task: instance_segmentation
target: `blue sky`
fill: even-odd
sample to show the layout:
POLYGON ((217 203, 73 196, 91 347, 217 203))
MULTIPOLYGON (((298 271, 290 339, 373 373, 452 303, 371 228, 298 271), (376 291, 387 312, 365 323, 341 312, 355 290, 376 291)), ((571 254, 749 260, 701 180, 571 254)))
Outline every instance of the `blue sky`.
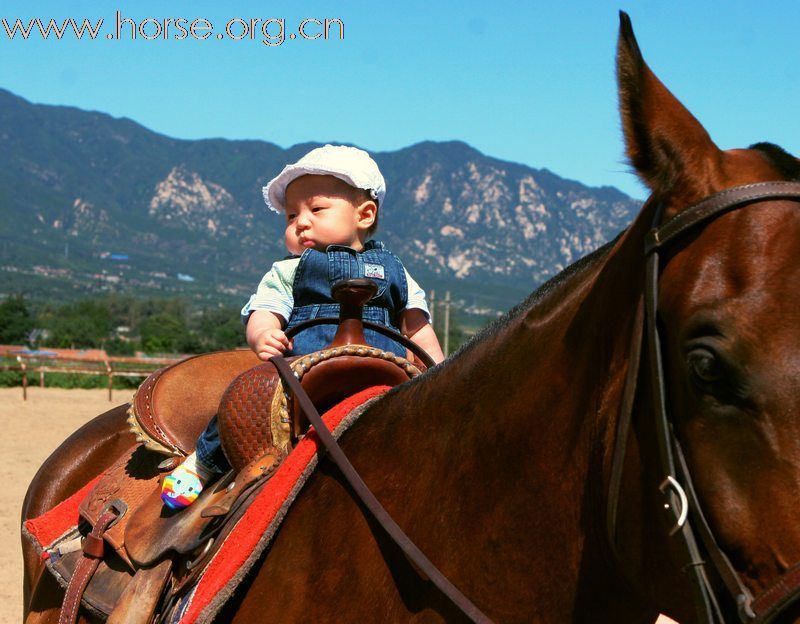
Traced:
MULTIPOLYGON (((721 148, 740 147, 762 140, 776 141, 795 154, 800 152, 800 118, 796 112, 800 85, 800 7, 796 3, 731 1, 705 4, 682 2, 406 2, 402 3, 287 1, 255 2, 66 2, 5 0, 0 7, 0 17, 7 20, 40 18, 105 20, 100 39, 78 41, 71 35, 45 41, 38 36, 10 41, 0 29, 0 85, 34 102, 70 105, 132 119, 151 129, 178 138, 262 139, 285 147, 303 141, 346 141, 377 151, 397 149, 423 140, 464 140, 490 156, 543 168, 590 185, 611 184, 640 199, 647 193, 625 166, 616 105, 613 63, 619 8, 629 11, 646 60, 666 84, 706 126, 721 148), (279 46, 264 46, 260 34, 253 40, 135 40, 105 40, 102 36, 114 30, 115 11, 130 19, 206 18, 218 33, 231 18, 284 18, 286 40, 279 46), (344 25, 344 39, 288 40, 303 18, 339 18, 344 25)), ((276 41, 279 26, 273 23, 270 36, 276 41)), ((320 29, 312 22, 305 29, 312 34, 320 29)))

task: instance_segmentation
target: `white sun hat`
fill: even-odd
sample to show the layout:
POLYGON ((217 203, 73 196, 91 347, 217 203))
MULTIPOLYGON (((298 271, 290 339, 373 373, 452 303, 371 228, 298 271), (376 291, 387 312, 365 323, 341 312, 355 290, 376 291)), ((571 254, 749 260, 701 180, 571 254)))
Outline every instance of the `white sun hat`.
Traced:
POLYGON ((377 164, 366 151, 354 147, 327 144, 309 152, 296 163, 288 165, 262 189, 263 198, 270 209, 276 212, 285 211, 285 192, 288 185, 297 178, 304 175, 331 175, 342 180, 353 187, 370 191, 371 197, 377 201, 378 205, 382 204, 386 193, 386 184, 377 164))

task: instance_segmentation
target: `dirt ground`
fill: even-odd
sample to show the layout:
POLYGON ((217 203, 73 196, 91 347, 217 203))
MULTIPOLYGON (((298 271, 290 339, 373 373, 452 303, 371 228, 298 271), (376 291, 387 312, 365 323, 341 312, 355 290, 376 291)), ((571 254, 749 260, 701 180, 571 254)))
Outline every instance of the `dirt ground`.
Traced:
MULTIPOLYGON (((112 407, 128 401, 132 392, 114 391, 114 401, 109 403, 106 390, 66 390, 34 387, 28 389, 28 400, 23 402, 21 388, 0 389, 0 418, 3 434, 0 438, 0 457, 5 458, 0 464, 0 481, 6 485, 0 491, 0 547, 0 624, 10 624, 21 621, 22 607, 22 563, 20 545, 19 521, 22 502, 28 484, 43 461, 67 436, 88 420, 112 407)), ((663 617, 658 620, 658 624, 668 624, 673 621, 663 617)))
POLYGON ((5 485, 0 490, 0 576, 0 624, 21 622, 22 612, 22 564, 19 521, 22 503, 28 484, 46 457, 71 433, 88 420, 114 406, 129 401, 132 391, 113 391, 113 402, 109 402, 106 390, 69 390, 33 387, 28 389, 28 401, 22 401, 22 388, 0 388, 0 423, 2 427, 0 438, 0 482, 5 485))

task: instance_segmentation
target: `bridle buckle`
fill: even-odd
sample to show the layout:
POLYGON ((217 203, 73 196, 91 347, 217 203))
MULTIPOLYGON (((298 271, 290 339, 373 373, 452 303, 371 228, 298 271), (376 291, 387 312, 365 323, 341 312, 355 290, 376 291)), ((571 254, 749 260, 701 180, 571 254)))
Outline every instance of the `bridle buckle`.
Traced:
MULTIPOLYGON (((660 485, 659 490, 665 495, 670 488, 677 496, 680 503, 680 507, 677 513, 678 517, 676 522, 669 532, 670 537, 678 532, 684 525, 688 516, 688 500, 685 491, 678 481, 673 476, 668 475, 660 485)), ((665 509, 671 509, 671 502, 665 503, 665 509)))

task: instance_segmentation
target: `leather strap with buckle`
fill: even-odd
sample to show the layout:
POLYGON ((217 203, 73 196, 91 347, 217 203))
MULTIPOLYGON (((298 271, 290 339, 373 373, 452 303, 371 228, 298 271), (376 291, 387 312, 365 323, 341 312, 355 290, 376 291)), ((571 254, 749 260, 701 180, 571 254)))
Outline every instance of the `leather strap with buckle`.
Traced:
POLYGON ((68 584, 63 604, 59 616, 58 624, 74 624, 77 620, 82 597, 92 577, 104 555, 104 533, 121 519, 127 511, 127 505, 119 499, 114 499, 107 504, 84 541, 82 547, 83 553, 68 584))
POLYGON ((692 482, 691 476, 666 406, 666 386, 661 346, 657 323, 658 305, 659 252, 689 231, 707 223, 725 213, 760 201, 771 200, 800 201, 800 182, 775 181, 750 184, 736 187, 717 193, 682 211, 661 226, 662 209, 656 210, 652 228, 645 240, 646 269, 644 294, 640 303, 631 350, 630 367, 626 379, 612 462, 607 511, 607 533, 612 552, 616 553, 616 528, 624 460, 630 431, 637 380, 646 341, 650 368, 650 376, 659 459, 663 478, 661 491, 665 498, 665 508, 672 514, 673 526, 670 533, 680 539, 687 562, 683 569, 692 578, 695 591, 698 622, 713 624, 730 622, 707 575, 707 568, 714 571, 722 582, 736 611, 735 618, 743 623, 768 624, 800 599, 800 562, 781 575, 767 588, 754 597, 744 584, 728 558, 720 548, 706 520, 692 482), (704 551, 712 566, 703 558, 704 551))

